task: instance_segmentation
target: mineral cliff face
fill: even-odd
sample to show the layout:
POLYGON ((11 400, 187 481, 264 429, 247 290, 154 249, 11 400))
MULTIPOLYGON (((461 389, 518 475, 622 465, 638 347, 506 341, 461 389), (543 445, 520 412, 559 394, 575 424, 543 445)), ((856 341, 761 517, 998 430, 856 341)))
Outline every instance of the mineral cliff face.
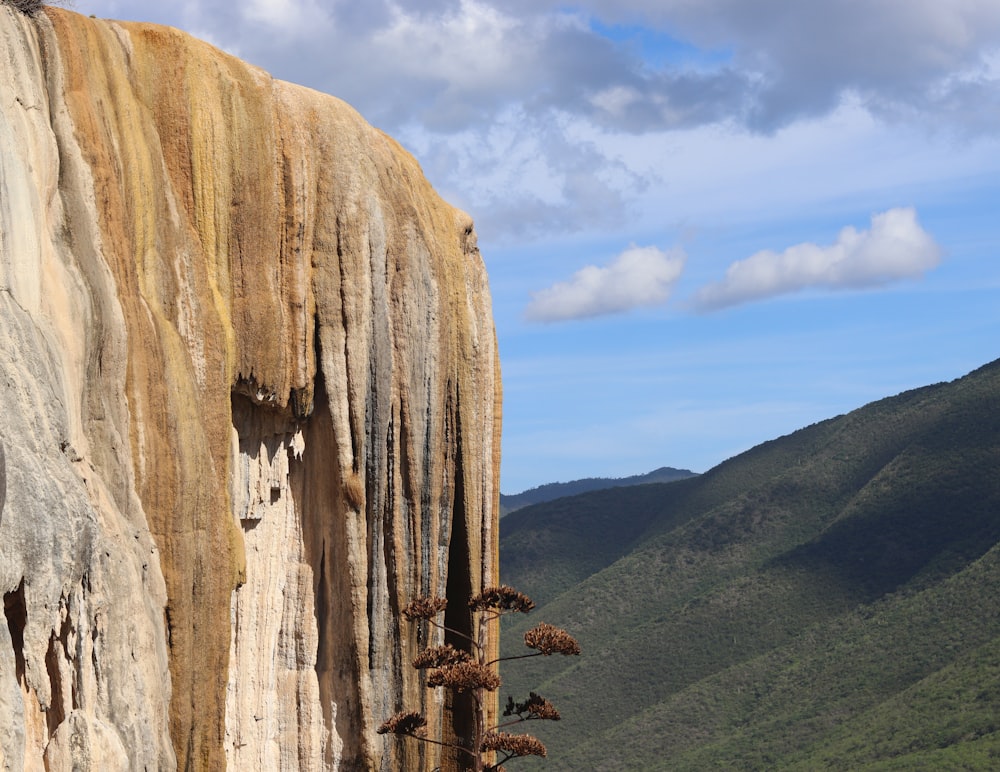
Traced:
POLYGON ((374 732, 381 720, 401 707, 425 709, 433 732, 454 733, 464 718, 422 685, 407 663, 416 652, 416 634, 397 611, 415 593, 448 595, 456 624, 471 625, 464 601, 495 576, 500 388, 487 281, 470 220, 437 197, 410 156, 337 99, 285 83, 171 28, 90 19, 51 8, 32 20, 0 4, 0 578, 5 618, 0 627, 0 769, 418 769, 451 764, 430 746, 397 743, 374 732))

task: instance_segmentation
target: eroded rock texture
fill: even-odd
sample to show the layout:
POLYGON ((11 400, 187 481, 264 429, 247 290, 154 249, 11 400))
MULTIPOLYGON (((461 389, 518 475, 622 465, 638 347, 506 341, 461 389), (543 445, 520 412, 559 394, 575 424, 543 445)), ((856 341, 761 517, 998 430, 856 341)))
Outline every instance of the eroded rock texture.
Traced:
POLYGON ((33 21, 0 4, 0 579, 6 624, 0 624, 0 769, 425 769, 453 763, 428 746, 398 744, 374 732, 381 720, 401 707, 426 709, 434 732, 450 735, 464 719, 421 685, 410 667, 418 636, 397 611, 415 593, 448 594, 455 625, 470 625, 464 600, 495 577, 500 387, 488 288, 470 219, 438 198, 409 154, 335 98, 282 82, 173 29, 90 19, 50 8, 33 21))

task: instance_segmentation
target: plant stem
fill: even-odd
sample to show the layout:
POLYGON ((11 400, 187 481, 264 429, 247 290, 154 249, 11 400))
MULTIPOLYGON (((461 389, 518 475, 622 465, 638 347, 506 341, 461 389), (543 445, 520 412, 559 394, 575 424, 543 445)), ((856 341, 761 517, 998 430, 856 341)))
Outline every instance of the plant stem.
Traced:
POLYGON ((490 731, 495 731, 499 729, 517 724, 531 720, 537 720, 539 719, 525 718, 518 717, 509 721, 503 722, 490 727, 490 731))
POLYGON ((479 649, 479 645, 477 641, 470 636, 455 629, 436 622, 432 619, 429 619, 428 622, 435 627, 443 631, 448 632, 469 642, 474 648, 479 649))
POLYGON ((446 742, 423 736, 412 734, 405 734, 404 736, 408 736, 419 741, 437 745, 442 747, 455 749, 464 752, 473 756, 473 751, 457 743, 446 742))
MULTIPOLYGON (((481 687, 476 689, 475 699, 476 705, 474 746, 476 762, 476 772, 483 772, 484 764, 482 747, 485 736, 486 724, 486 717, 485 690, 481 687)), ((491 667, 494 663, 485 661, 488 654, 487 641, 490 623, 495 617, 481 611, 478 615, 477 656, 480 663, 491 667)))
POLYGON ((529 654, 518 655, 496 658, 484 664, 491 665, 501 662, 509 661, 545 655, 541 652, 534 652, 529 654))

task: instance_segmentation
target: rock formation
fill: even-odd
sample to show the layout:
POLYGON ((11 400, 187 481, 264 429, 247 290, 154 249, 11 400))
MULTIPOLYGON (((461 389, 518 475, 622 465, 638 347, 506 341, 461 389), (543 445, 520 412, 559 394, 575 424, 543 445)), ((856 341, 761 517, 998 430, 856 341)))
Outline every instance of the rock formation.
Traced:
POLYGON ((397 609, 417 592, 449 596, 453 624, 470 625, 465 599, 496 577, 500 386, 487 280, 470 219, 438 198, 408 153, 335 98, 282 82, 173 28, 98 20, 51 8, 31 19, 0 3, 0 580, 6 624, 0 624, 0 770, 430 769, 443 762, 431 746, 399 743, 374 733, 381 720, 403 706, 429 712, 432 732, 450 734, 463 720, 407 667, 418 641, 397 609))

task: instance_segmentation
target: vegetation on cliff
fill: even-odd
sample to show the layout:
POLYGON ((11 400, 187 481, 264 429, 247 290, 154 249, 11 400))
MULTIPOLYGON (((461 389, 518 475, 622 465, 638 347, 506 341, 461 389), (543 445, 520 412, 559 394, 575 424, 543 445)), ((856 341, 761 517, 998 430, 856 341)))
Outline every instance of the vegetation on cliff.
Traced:
POLYGON ((8 5, 17 10, 28 15, 33 15, 37 13, 46 5, 56 5, 66 7, 72 7, 73 3, 72 0, 50 0, 50 2, 42 2, 42 0, 0 0, 3 4, 8 5))
POLYGON ((487 587, 468 602, 469 609, 477 616, 476 635, 469 635, 436 620, 447 608, 447 599, 420 596, 411 601, 402 611, 403 617, 418 626, 417 631, 422 639, 428 639, 428 627, 434 628, 449 642, 423 648, 411 664, 416 670, 425 671, 427 688, 444 688, 450 692, 452 708, 466 716, 465 731, 443 739, 427 736, 427 718, 418 711, 400 710, 385 721, 378 729, 378 733, 412 738, 418 741, 442 747, 452 755, 448 768, 469 769, 475 772, 501 772, 510 759, 532 756, 546 757, 546 747, 533 735, 509 733, 506 729, 530 721, 559 721, 561 716, 551 702, 534 692, 521 702, 509 697, 501 719, 494 717, 495 693, 502 684, 498 670, 501 662, 558 654, 569 656, 580 654, 580 645, 566 631, 543 622, 523 633, 523 644, 533 651, 502 657, 495 656, 497 623, 504 615, 516 613, 528 614, 536 605, 529 597, 509 586, 487 587))

